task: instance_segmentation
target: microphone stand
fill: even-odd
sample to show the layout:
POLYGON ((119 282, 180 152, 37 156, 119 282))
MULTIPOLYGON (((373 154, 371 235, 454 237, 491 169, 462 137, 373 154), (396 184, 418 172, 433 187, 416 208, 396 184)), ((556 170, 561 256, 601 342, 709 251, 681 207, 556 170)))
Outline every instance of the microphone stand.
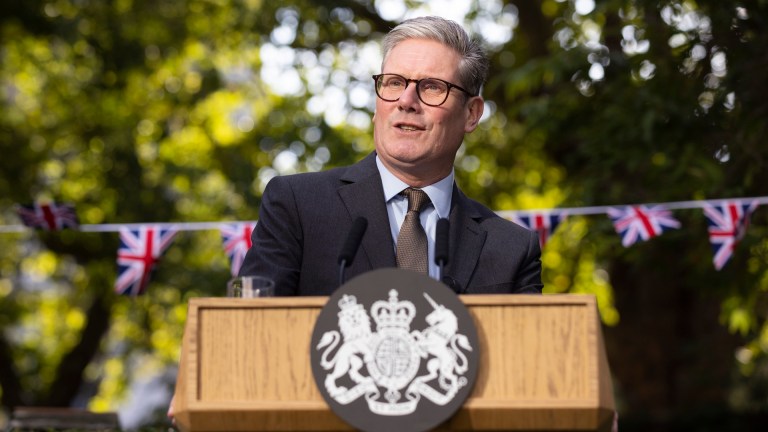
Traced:
POLYGON ((346 259, 341 259, 339 265, 339 286, 342 286, 344 282, 345 276, 345 270, 347 266, 347 262, 346 259))
POLYGON ((437 261, 438 268, 437 279, 442 282, 442 277, 444 272, 445 260, 441 259, 437 261))
POLYGON ((442 282, 442 278, 444 273, 444 267, 448 264, 449 248, 449 243, 448 239, 449 233, 449 221, 445 218, 441 218, 437 220, 436 229, 435 252, 434 258, 438 268, 438 281, 442 282))

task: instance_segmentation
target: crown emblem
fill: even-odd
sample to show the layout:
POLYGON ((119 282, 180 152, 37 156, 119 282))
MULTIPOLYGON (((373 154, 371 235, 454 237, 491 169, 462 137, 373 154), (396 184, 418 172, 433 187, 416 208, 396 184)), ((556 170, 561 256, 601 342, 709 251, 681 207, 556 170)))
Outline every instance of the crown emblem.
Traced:
POLYGON ((357 303, 357 298, 353 295, 345 295, 338 301, 338 305, 340 309, 338 315, 341 319, 342 316, 351 316, 355 314, 360 311, 364 311, 363 305, 357 303))
POLYGON ((410 327, 411 321, 414 319, 416 312, 415 306, 411 302, 401 301, 398 300, 398 292, 393 289, 389 291, 389 301, 384 301, 380 300, 375 302, 371 308, 371 314, 377 325, 377 331, 388 328, 401 328, 407 331, 410 327))

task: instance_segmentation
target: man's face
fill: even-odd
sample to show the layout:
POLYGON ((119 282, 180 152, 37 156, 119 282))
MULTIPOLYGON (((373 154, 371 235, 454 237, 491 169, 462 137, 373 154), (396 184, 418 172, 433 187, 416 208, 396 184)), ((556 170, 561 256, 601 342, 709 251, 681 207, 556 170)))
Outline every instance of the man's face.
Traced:
MULTIPOLYGON (((374 142, 379 157, 386 167, 400 179, 413 186, 423 186, 436 182, 449 174, 457 151, 462 142, 464 134, 475 129, 484 109, 481 97, 472 97, 455 88, 451 89, 446 102, 436 107, 424 104, 418 97, 415 83, 411 82, 397 102, 387 102, 377 97, 374 121, 374 142)), ((408 79, 438 78, 460 86, 466 85, 458 81, 458 65, 461 57, 450 48, 438 42, 424 39, 410 39, 399 43, 390 52, 383 66, 382 73, 398 74, 408 79)))

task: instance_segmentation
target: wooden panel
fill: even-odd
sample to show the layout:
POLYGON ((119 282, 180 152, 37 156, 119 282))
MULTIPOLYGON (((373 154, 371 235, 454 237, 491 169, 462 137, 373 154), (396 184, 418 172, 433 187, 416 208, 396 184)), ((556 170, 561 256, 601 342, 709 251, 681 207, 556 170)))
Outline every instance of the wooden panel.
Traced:
POLYGON ((236 400, 285 401, 317 399, 321 397, 314 384, 309 361, 309 347, 312 328, 319 312, 319 308, 268 308, 259 313, 254 313, 253 309, 221 308, 205 308, 200 312, 201 322, 200 344, 203 348, 199 354, 201 380, 199 390, 199 399, 209 401, 236 400))
POLYGON ((500 306, 478 306, 472 308, 480 337, 482 355, 477 386, 472 396, 496 400, 530 400, 581 399, 589 396, 588 387, 584 379, 587 375, 587 356, 585 335, 585 307, 581 305, 566 305, 555 308, 547 308, 536 306, 523 306, 512 308, 500 306))

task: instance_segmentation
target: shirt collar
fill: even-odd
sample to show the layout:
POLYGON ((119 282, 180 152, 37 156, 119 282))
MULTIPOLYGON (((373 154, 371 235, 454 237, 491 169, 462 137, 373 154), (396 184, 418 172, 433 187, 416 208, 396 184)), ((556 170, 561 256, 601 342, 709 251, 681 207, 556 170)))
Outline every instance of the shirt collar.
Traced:
MULTIPOLYGON (((454 171, 452 168, 450 174, 434 184, 421 188, 429 197, 436 211, 439 218, 446 218, 449 216, 454 182, 454 171)), ((377 167, 381 177, 384 191, 385 201, 388 202, 399 195, 401 191, 410 186, 399 179, 384 166, 377 154, 376 159, 377 167)))

